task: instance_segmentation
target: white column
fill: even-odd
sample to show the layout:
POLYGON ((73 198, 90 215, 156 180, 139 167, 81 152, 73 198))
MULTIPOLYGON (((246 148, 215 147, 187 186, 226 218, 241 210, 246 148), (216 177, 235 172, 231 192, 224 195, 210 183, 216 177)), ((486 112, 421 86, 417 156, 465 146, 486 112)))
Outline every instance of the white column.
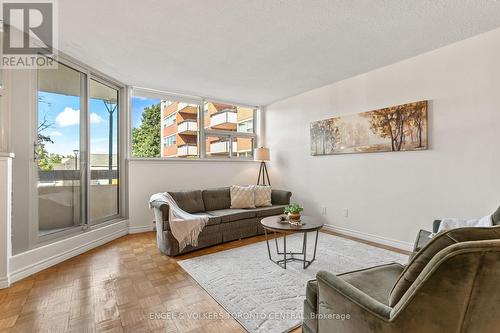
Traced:
POLYGON ((0 88, 0 152, 7 152, 12 151, 10 145, 10 127, 11 123, 10 106, 10 99, 5 85, 9 83, 10 77, 10 72, 6 70, 1 70, 0 83, 2 85, 0 88))
POLYGON ((11 255, 12 248, 11 245, 11 223, 12 201, 12 162, 13 154, 5 153, 0 153, 0 288, 5 288, 9 286, 9 262, 11 255))

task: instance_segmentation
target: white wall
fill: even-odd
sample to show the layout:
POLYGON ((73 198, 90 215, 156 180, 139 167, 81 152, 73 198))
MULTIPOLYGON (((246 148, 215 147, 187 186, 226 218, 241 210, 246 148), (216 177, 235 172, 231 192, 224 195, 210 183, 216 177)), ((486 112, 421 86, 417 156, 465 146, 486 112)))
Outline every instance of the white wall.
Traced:
POLYGON ((160 192, 228 186, 235 184, 254 184, 257 179, 259 163, 250 161, 223 162, 211 161, 173 161, 151 160, 147 161, 139 160, 131 160, 129 164, 129 219, 131 232, 138 232, 147 230, 152 227, 153 213, 148 207, 148 202, 151 195, 160 192))
POLYGON ((419 228, 430 229, 433 219, 445 217, 480 217, 492 212, 500 203, 500 28, 493 31, 359 76, 305 93, 268 106, 265 116, 267 144, 271 149, 273 185, 290 189, 294 194, 294 200, 304 204, 305 214, 324 219, 326 223, 353 231, 400 241, 404 244, 412 243, 419 228), (311 157, 309 151, 309 122, 339 115, 368 111, 382 107, 429 99, 430 150, 415 152, 380 153, 311 157), (343 217, 343 208, 349 208, 349 217, 343 217), (322 206, 327 207, 327 216, 321 216, 322 206))

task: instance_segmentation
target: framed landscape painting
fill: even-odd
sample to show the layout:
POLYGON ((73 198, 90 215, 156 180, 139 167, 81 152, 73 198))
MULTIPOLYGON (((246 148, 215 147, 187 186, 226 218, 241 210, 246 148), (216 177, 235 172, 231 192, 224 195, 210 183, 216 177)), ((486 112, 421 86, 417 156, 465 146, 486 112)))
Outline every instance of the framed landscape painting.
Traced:
POLYGON ((312 122, 310 128, 311 156, 355 153, 403 151, 423 150, 428 149, 428 101, 420 101, 356 114, 335 117, 329 119, 312 122))

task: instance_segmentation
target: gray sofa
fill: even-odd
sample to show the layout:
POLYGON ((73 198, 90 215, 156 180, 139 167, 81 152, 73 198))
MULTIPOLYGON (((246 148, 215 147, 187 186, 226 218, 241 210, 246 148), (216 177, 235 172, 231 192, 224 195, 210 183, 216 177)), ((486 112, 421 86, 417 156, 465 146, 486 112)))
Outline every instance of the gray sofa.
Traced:
POLYGON ((304 313, 303 331, 308 333, 325 332, 385 332, 389 333, 404 332, 440 333, 447 332, 491 332, 498 331, 499 320, 492 310, 500 303, 500 208, 493 216, 494 227, 454 229, 437 235, 412 257, 406 266, 394 263, 337 275, 321 270, 317 275, 317 279, 307 283, 304 313), (349 319, 340 319, 335 315, 349 314, 349 319))
POLYGON ((179 252, 179 243, 172 235, 168 221, 169 209, 168 204, 154 203, 153 207, 158 210, 160 218, 156 217, 156 231, 163 234, 164 238, 157 237, 158 248, 167 255, 172 256, 219 244, 226 242, 262 234, 264 233, 259 221, 264 217, 282 214, 285 206, 290 203, 291 192, 272 189, 272 206, 249 209, 231 209, 230 188, 226 187, 208 189, 177 192, 168 192, 174 199, 181 209, 192 214, 206 214, 210 216, 208 223, 199 235, 197 247, 188 246, 179 252))

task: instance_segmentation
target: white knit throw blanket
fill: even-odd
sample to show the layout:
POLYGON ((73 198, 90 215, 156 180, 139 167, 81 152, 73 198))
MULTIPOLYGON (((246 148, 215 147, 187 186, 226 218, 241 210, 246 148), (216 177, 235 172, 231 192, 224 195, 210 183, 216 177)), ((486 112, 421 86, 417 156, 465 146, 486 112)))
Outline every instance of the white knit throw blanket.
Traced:
MULTIPOLYGON (((209 215, 193 215, 182 210, 177 204, 170 194, 165 192, 163 193, 158 193, 151 196, 149 203, 152 209, 151 203, 158 202, 167 203, 169 206, 169 216, 168 220, 172 234, 179 244, 179 251, 182 251, 187 245, 196 246, 198 245, 198 237, 202 230, 207 224, 209 219, 209 215)), ((157 227, 163 223, 159 209, 155 208, 155 215, 157 227)), ((163 240, 163 232, 158 232, 158 237, 163 240)))
POLYGON ((438 233, 441 232, 457 228, 466 227, 488 227, 492 226, 492 213, 480 219, 468 219, 450 218, 446 218, 442 219, 441 224, 440 222, 438 233))

